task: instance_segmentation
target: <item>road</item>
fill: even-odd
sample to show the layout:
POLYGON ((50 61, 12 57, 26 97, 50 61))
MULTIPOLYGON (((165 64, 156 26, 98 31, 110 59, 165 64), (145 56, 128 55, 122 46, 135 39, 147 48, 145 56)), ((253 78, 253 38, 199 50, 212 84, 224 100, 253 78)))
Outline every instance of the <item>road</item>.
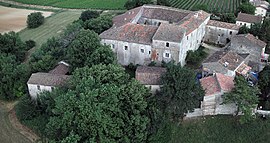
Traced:
POLYGON ((24 136, 17 130, 13 127, 9 119, 8 114, 8 110, 2 102, 0 102, 0 143, 31 143, 31 141, 29 140, 24 136))

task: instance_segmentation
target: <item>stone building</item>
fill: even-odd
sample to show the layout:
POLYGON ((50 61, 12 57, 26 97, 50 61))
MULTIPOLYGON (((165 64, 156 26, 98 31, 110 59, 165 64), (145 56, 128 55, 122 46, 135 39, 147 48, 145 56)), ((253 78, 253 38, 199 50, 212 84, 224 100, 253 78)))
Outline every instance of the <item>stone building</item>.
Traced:
POLYGON ((245 62, 249 64, 248 65, 252 67, 252 69, 256 69, 261 70, 256 67, 253 66, 260 65, 263 54, 264 55, 265 51, 266 43, 253 36, 252 34, 239 34, 241 35, 237 35, 232 38, 231 45, 230 44, 229 50, 231 50, 241 55, 247 55, 245 62))
POLYGON ((206 26, 206 33, 204 37, 204 42, 208 43, 212 43, 220 45, 226 45, 231 39, 234 36, 238 33, 240 26, 239 26, 235 24, 218 21, 213 20, 209 20, 209 21, 206 26))
POLYGON ((245 26, 249 28, 250 28, 252 24, 258 23, 262 23, 263 22, 262 20, 262 16, 257 16, 249 14, 243 13, 238 13, 238 15, 236 19, 236 24, 240 26, 245 26))
POLYGON ((244 60, 245 60, 243 57, 232 51, 218 51, 214 53, 203 62, 203 74, 204 76, 211 75, 217 73, 221 73, 227 76, 231 76, 233 77, 235 76, 237 71, 240 73, 243 73, 243 70, 248 69, 247 65, 244 64, 244 60))
POLYGON ((139 82, 147 87, 149 87, 152 92, 153 93, 154 93, 158 90, 160 90, 160 86, 162 85, 161 78, 162 75, 166 73, 166 68, 158 67, 138 66, 140 67, 137 67, 135 75, 136 80, 140 81, 139 82))
POLYGON ((29 93, 32 99, 36 100, 39 93, 43 92, 44 91, 52 91, 54 88, 62 86, 65 86, 70 77, 69 75, 65 75, 69 72, 69 66, 68 64, 64 62, 60 62, 55 68, 48 73, 41 73, 43 72, 34 73, 32 74, 27 83, 29 93))
POLYGON ((254 5, 256 7, 255 14, 256 15, 258 15, 264 17, 266 16, 269 6, 269 3, 267 1, 261 0, 250 0, 250 3, 254 5))
POLYGON ((163 61, 167 62, 172 60, 179 62, 183 65, 185 64, 185 60, 188 50, 196 50, 198 49, 205 34, 205 27, 210 18, 210 14, 203 11, 198 11, 194 12, 192 11, 180 10, 175 8, 153 5, 145 5, 140 7, 130 10, 123 14, 113 18, 113 27, 100 34, 102 44, 111 46, 112 50, 116 53, 118 62, 123 65, 127 65, 131 63, 136 64, 145 65, 153 61, 159 62, 163 61))

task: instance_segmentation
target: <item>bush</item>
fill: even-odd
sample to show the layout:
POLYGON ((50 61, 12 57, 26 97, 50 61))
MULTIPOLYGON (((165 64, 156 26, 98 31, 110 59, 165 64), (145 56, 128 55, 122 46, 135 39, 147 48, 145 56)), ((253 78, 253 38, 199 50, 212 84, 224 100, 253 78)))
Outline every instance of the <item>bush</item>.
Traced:
POLYGON ((28 15, 27 22, 27 27, 30 28, 36 28, 43 24, 45 19, 41 12, 33 12, 35 13, 30 13, 32 14, 28 15))
POLYGON ((31 49, 36 46, 36 42, 32 40, 27 40, 29 41, 25 41, 27 48, 27 49, 31 49))
POLYGON ((188 51, 187 54, 186 60, 187 64, 194 65, 199 65, 203 59, 207 57, 207 54, 204 50, 203 52, 204 47, 200 46, 202 47, 199 47, 199 49, 195 51, 188 51))
POLYGON ((83 21, 89 20, 90 19, 99 17, 100 13, 96 11, 92 11, 88 10, 87 11, 83 11, 81 14, 80 18, 78 19, 81 19, 83 21))
POLYGON ((39 112, 37 112, 35 107, 36 107, 35 103, 31 100, 30 96, 26 95, 22 97, 21 97, 18 104, 15 107, 16 115, 20 121, 23 121, 28 120, 34 118, 34 117, 39 115, 39 112))

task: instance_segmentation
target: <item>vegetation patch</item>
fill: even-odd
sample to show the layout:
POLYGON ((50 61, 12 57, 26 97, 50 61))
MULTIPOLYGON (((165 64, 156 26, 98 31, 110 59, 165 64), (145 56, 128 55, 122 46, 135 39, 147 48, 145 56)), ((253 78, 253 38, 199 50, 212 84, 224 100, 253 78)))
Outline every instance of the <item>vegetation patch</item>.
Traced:
POLYGON ((70 8, 85 9, 89 8, 96 9, 124 9, 124 5, 127 0, 80 0, 78 3, 78 0, 37 0, 12 0, 14 1, 26 4, 41 5, 47 6, 51 6, 63 8, 70 8))

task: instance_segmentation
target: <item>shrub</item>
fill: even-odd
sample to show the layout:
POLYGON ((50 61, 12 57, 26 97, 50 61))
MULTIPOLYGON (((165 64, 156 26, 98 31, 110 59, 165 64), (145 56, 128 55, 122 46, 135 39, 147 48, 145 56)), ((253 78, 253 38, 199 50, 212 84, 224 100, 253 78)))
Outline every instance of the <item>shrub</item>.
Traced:
POLYGON ((43 24, 45 19, 41 12, 33 12, 35 13, 30 13, 32 14, 28 15, 27 22, 27 27, 30 28, 36 28, 43 24))
POLYGON ((100 13, 96 11, 92 11, 88 10, 87 11, 83 11, 81 14, 80 18, 78 19, 81 19, 83 21, 89 20, 90 19, 99 17, 100 13))
POLYGON ((27 40, 29 41, 25 41, 27 48, 27 49, 31 49, 36 46, 36 42, 32 40, 27 40))
POLYGON ((186 60, 187 64, 198 65, 199 65, 204 58, 206 58, 207 54, 204 50, 203 52, 204 47, 201 46, 198 50, 194 51, 188 51, 187 54, 186 60))

